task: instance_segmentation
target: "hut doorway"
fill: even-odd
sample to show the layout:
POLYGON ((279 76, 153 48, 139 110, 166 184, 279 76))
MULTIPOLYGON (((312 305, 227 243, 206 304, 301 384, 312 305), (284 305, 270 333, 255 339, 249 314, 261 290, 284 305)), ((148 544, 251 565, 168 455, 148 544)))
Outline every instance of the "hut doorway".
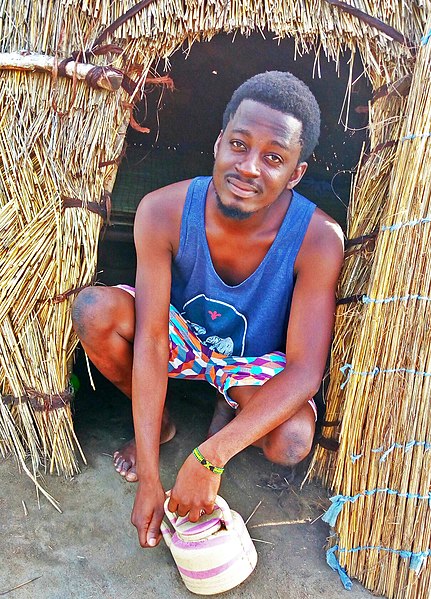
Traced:
POLYGON ((183 47, 173 54, 165 64, 160 62, 157 69, 159 75, 169 75, 175 84, 173 90, 157 86, 147 87, 145 100, 137 107, 136 118, 151 131, 147 134, 140 133, 130 127, 128 132, 126 153, 118 172, 113 194, 113 224, 99 247, 99 276, 106 284, 133 283, 135 262, 132 235, 133 218, 139 201, 145 193, 181 179, 211 174, 213 161, 213 144, 220 130, 223 111, 234 89, 252 75, 265 70, 288 70, 306 82, 317 98, 322 114, 321 140, 309 162, 309 168, 298 189, 344 226, 349 197, 352 172, 357 165, 368 121, 366 106, 371 92, 364 75, 359 57, 355 58, 353 69, 350 73, 350 53, 341 58, 337 72, 335 64, 322 55, 318 61, 313 53, 296 56, 294 39, 272 40, 272 34, 255 33, 249 37, 219 34, 209 42, 196 43, 190 48, 183 47), (349 85, 349 77, 355 82, 351 89, 350 106, 346 100, 346 91, 349 85))

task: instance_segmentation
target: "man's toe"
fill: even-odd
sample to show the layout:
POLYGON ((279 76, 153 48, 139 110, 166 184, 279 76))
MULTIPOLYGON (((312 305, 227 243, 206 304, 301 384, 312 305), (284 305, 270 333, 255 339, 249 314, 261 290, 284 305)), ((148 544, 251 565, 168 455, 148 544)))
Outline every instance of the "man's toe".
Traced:
POLYGON ((132 465, 131 462, 127 461, 128 460, 123 460, 121 467, 119 471, 122 476, 126 476, 130 469, 132 465))
POLYGON ((125 477, 128 482, 137 482, 138 478, 136 473, 133 468, 130 468, 128 472, 126 473, 125 477))

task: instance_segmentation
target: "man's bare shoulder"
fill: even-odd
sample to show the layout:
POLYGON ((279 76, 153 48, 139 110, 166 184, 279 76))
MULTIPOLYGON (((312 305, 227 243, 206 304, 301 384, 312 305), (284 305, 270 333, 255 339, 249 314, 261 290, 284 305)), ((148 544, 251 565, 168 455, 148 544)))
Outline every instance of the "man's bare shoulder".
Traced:
POLYGON ((140 202, 136 212, 134 228, 135 234, 135 240, 140 236, 144 234, 157 235, 161 242, 166 241, 174 248, 178 243, 182 214, 187 193, 191 180, 177 182, 153 191, 145 195, 140 202))
POLYGON ((344 254, 344 235, 341 227, 337 222, 320 208, 316 208, 311 220, 296 262, 296 268, 297 272, 305 268, 320 268, 329 273, 334 273, 337 277, 342 265, 344 254))
POLYGON ((186 197, 188 188, 191 181, 190 179, 171 184, 153 191, 145 195, 140 202, 137 211, 137 216, 143 213, 147 216, 164 216, 163 220, 170 216, 181 215, 186 197))
POLYGON ((311 241, 320 245, 329 243, 334 245, 334 249, 343 249, 344 243, 344 235, 341 227, 336 220, 319 208, 316 209, 311 220, 309 229, 311 234, 311 241))

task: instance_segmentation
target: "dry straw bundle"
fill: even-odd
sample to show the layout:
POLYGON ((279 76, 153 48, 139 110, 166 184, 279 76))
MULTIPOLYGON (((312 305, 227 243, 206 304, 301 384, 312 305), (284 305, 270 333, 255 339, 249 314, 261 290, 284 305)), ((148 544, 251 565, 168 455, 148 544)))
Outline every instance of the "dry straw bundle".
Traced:
POLYGON ((122 125, 118 120, 118 98, 103 91, 89 90, 85 83, 77 84, 74 100, 71 104, 72 82, 58 80, 56 90, 58 101, 55 111, 52 105, 52 82, 49 76, 15 71, 1 74, 0 101, 1 110, 0 131, 0 333, 0 388, 2 396, 0 423, 0 448, 3 454, 13 450, 25 470, 25 456, 31 455, 32 466, 30 473, 34 480, 42 462, 49 471, 70 475, 78 470, 74 448, 79 447, 72 426, 68 369, 76 342, 71 330, 69 311, 74 289, 89 284, 95 273, 98 237, 103 220, 103 200, 107 195, 112 166, 100 167, 101 163, 110 161, 118 156, 117 137, 122 125), (87 206, 100 207, 100 212, 87 210, 87 206))
MULTIPOLYGON (((70 303, 79 288, 89 284, 95 278, 98 237, 109 210, 109 194, 112 188, 127 124, 128 108, 122 106, 122 96, 116 92, 120 75, 111 69, 96 72, 92 66, 70 61, 61 73, 58 57, 16 52, 24 48, 52 47, 53 38, 67 38, 69 19, 63 19, 65 8, 62 2, 51 14, 46 3, 28 7, 25 3, 11 2, 2 4, 2 12, 6 17, 0 21, 3 54, 0 54, 0 427, 0 450, 3 455, 13 452, 20 466, 58 509, 56 502, 48 495, 40 481, 40 472, 60 473, 69 476, 78 471, 77 453, 82 453, 73 429, 71 406, 72 392, 69 382, 71 362, 76 342, 70 319, 70 303), (88 84, 88 70, 94 79, 88 84)), ((69 8, 69 17, 73 23, 73 12, 69 8)))
POLYGON ((352 354, 357 346, 362 328, 362 321, 366 307, 362 300, 364 292, 368 285, 375 255, 376 238, 389 196, 389 187, 397 146, 396 140, 400 140, 403 131, 408 93, 410 89, 411 77, 405 76, 405 85, 401 95, 400 90, 390 85, 383 96, 375 95, 375 99, 370 103, 370 150, 361 156, 360 165, 353 183, 348 215, 348 233, 349 239, 346 245, 345 263, 339 284, 339 298, 336 316, 335 334, 331 354, 331 375, 327 395, 326 415, 319 446, 316 449, 311 466, 312 473, 331 487, 338 455, 334 450, 338 447, 339 428, 343 415, 345 394, 341 388, 344 378, 341 368, 345 362, 350 362, 352 354))
MULTIPOLYGON (((429 34, 424 37, 417 59, 404 119, 390 176, 388 200, 384 205, 377 235, 372 269, 356 322, 360 322, 354 345, 345 352, 346 359, 336 380, 344 395, 342 405, 343 417, 338 455, 330 461, 335 470, 329 481, 337 494, 324 518, 336 528, 338 542, 328 553, 328 561, 335 569, 339 569, 336 557, 349 574, 356 577, 375 592, 386 596, 407 599, 428 597, 431 574, 431 425, 429 406, 431 371, 430 341, 431 259, 431 185, 426 166, 431 159, 431 46, 429 34)), ((431 18, 425 30, 431 31, 431 18)))

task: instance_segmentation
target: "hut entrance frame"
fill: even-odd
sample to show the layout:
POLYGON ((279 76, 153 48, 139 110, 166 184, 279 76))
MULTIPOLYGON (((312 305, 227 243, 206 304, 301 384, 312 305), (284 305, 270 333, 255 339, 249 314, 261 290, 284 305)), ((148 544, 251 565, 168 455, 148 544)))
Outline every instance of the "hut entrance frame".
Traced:
POLYGON ((112 228, 108 232, 108 237, 124 239, 128 224, 130 228, 137 205, 145 193, 182 179, 211 174, 213 159, 213 144, 220 130, 223 111, 231 93, 243 81, 254 74, 266 70, 287 70, 305 80, 317 98, 322 114, 322 131, 317 149, 309 161, 309 168, 298 190, 318 204, 345 227, 351 180, 358 163, 368 123, 368 103, 370 92, 359 56, 353 60, 353 66, 349 65, 350 55, 341 58, 338 67, 334 62, 319 60, 311 53, 295 57, 294 39, 273 40, 269 33, 262 34, 257 32, 248 37, 219 34, 209 41, 196 43, 190 48, 177 50, 169 59, 169 67, 160 75, 172 77, 174 90, 151 86, 147 87, 145 100, 137 106, 135 118, 150 129, 149 133, 140 133, 129 127, 126 139, 127 148, 119 169, 113 192, 112 228), (344 114, 350 100, 350 114, 344 114))

